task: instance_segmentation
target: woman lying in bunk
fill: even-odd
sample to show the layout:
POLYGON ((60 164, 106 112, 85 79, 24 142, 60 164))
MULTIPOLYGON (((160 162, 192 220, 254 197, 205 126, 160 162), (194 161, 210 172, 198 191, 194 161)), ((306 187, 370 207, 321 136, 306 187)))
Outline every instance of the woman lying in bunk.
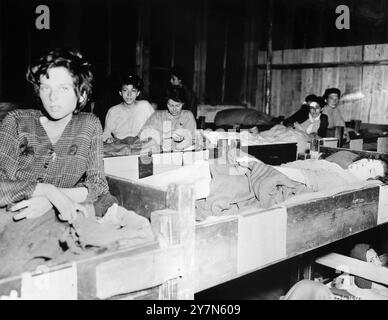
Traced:
POLYGON ((237 213, 240 208, 252 205, 267 208, 283 202, 292 197, 301 194, 327 190, 332 190, 337 187, 359 185, 368 180, 387 176, 387 166, 384 161, 372 159, 358 159, 357 155, 350 156, 345 152, 340 152, 322 160, 300 160, 288 163, 281 166, 270 166, 246 154, 237 156, 230 153, 228 164, 217 164, 210 165, 211 178, 209 195, 205 199, 197 201, 197 215, 199 219, 209 215, 216 215, 237 213))
MULTIPOLYGON (((91 93, 93 76, 90 65, 79 52, 57 49, 40 58, 37 64, 30 67, 27 73, 27 80, 32 83, 41 108, 37 109, 14 110, 8 113, 0 127, 0 208, 7 206, 9 212, 0 209, 0 256, 3 262, 0 268, 0 277, 23 270, 23 264, 37 257, 43 257, 47 260, 57 257, 61 250, 58 243, 63 235, 78 237, 72 241, 67 237, 67 247, 76 244, 87 245, 89 235, 110 241, 105 237, 113 234, 113 238, 123 236, 115 233, 116 226, 112 228, 97 224, 95 215, 102 217, 110 209, 110 217, 117 214, 117 205, 114 197, 110 195, 104 174, 102 156, 102 129, 98 118, 92 114, 80 112, 85 105, 91 93), (85 218, 81 213, 90 217, 85 218)), ((143 241, 150 238, 151 232, 148 220, 128 211, 125 216, 131 220, 131 228, 134 237, 143 241)))
POLYGON ((166 98, 167 108, 169 110, 159 110, 154 112, 144 125, 140 132, 139 136, 142 141, 149 139, 152 139, 149 143, 143 146, 144 151, 148 148, 152 149, 153 152, 159 152, 161 148, 163 151, 182 150, 191 147, 195 139, 196 122, 191 111, 182 109, 187 100, 186 93, 182 88, 176 87, 167 90, 166 98))

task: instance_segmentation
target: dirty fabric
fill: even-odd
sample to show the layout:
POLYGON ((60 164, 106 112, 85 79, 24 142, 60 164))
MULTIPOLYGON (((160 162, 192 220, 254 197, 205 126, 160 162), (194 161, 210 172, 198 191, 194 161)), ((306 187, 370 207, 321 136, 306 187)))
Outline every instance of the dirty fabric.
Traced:
POLYGON ((132 211, 126 209, 115 204, 112 208, 111 215, 109 212, 101 219, 96 219, 94 216, 86 217, 80 215, 76 220, 72 222, 72 227, 69 228, 69 236, 62 240, 71 248, 75 248, 74 242, 83 248, 92 246, 95 247, 108 247, 117 241, 122 246, 132 246, 154 240, 150 224, 148 220, 132 211))
POLYGON ((113 142, 108 144, 109 143, 104 143, 104 157, 115 156, 125 156, 130 155, 139 154, 142 149, 149 141, 142 141, 137 137, 128 137, 124 139, 117 139, 113 142))
POLYGON ((14 223, 12 218, 13 214, 1 208, 0 213, 0 279, 17 275, 23 272, 35 270, 38 265, 45 265, 50 266, 83 258, 93 255, 102 250, 119 248, 125 246, 132 246, 148 242, 154 239, 149 221, 133 212, 114 204, 103 218, 95 218, 93 206, 89 206, 91 215, 87 217, 81 215, 71 224, 59 221, 53 209, 37 219, 25 219, 14 223))

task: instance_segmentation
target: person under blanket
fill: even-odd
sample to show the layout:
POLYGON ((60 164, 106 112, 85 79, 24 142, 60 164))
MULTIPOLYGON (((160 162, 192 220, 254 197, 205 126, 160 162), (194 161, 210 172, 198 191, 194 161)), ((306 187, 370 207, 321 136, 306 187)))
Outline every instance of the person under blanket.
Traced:
POLYGON ((240 167, 235 164, 228 163, 224 164, 215 163, 210 166, 211 178, 210 182, 209 193, 206 199, 200 199, 196 201, 196 220, 202 220, 209 216, 216 216, 228 214, 238 214, 239 210, 252 205, 262 208, 268 208, 298 194, 306 193, 311 191, 303 184, 292 180, 282 173, 278 171, 271 166, 267 165, 260 161, 250 161, 246 167, 240 167))
POLYGON ((308 149, 310 145, 311 137, 306 131, 278 124, 274 126, 270 129, 265 131, 259 132, 257 127, 252 127, 254 128, 249 129, 249 132, 254 135, 261 139, 265 140, 269 142, 273 141, 274 142, 284 141, 285 142, 290 141, 297 142, 297 153, 304 153, 308 149))
POLYGON ((210 192, 206 199, 197 200, 197 219, 201 220, 211 215, 236 214, 242 208, 253 205, 263 208, 268 208, 299 194, 319 191, 345 185, 351 185, 359 182, 386 176, 388 167, 384 161, 373 159, 361 159, 349 164, 346 170, 336 163, 325 160, 300 160, 277 166, 268 165, 257 159, 242 152, 237 154, 231 150, 228 155, 229 163, 225 164, 214 164, 210 166, 211 173, 210 192))
POLYGON ((299 160, 281 165, 275 168, 286 175, 293 180, 304 184, 313 191, 319 191, 327 189, 339 187, 345 185, 351 185, 359 183, 363 181, 374 179, 377 180, 385 177, 387 173, 387 164, 381 160, 371 159, 361 159, 352 163, 345 169, 341 168, 338 164, 325 160, 317 160, 309 159, 307 160, 299 160))
MULTIPOLYGON (((81 212, 87 215, 88 211, 84 204, 93 204, 97 216, 103 216, 108 208, 117 202, 110 194, 104 173, 102 151, 102 127, 97 117, 90 113, 80 112, 86 104, 91 93, 93 76, 90 65, 79 52, 61 49, 56 49, 43 56, 36 64, 30 66, 27 73, 27 79, 32 83, 41 104, 41 109, 14 110, 10 112, 1 123, 0 130, 0 207, 7 207, 8 212, 1 211, 0 215, 6 215, 9 223, 3 226, 0 236, 0 251, 4 253, 14 247, 9 242, 4 241, 5 233, 14 228, 18 229, 14 237, 41 239, 31 243, 48 243, 44 240, 48 233, 53 234, 53 243, 61 236, 60 231, 78 218, 81 212), (37 232, 40 226, 31 220, 40 218, 53 220, 51 232, 37 232), (26 229, 33 233, 23 232, 23 227, 34 224, 32 229, 26 229)), ((150 229, 149 221, 142 217, 138 217, 142 222, 146 221, 150 229)), ((28 245, 28 240, 18 243, 22 246, 28 245)))

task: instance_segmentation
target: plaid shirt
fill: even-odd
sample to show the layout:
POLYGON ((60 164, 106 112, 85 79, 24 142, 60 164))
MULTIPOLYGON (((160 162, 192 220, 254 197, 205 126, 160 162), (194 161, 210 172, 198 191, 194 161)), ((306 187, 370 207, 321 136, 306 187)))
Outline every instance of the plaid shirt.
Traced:
POLYGON ((95 201, 99 195, 108 192, 108 187, 103 168, 102 128, 99 119, 91 113, 81 113, 74 115, 65 128, 60 139, 53 146, 39 119, 43 114, 38 110, 16 110, 9 112, 0 125, 0 207, 11 203, 30 198, 38 182, 51 184, 61 188, 87 187, 88 191, 87 201, 95 201))

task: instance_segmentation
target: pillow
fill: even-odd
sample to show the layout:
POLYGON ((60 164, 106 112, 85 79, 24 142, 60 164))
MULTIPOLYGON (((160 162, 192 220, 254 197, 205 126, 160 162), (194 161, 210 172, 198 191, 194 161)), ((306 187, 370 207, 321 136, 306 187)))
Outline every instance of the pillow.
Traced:
POLYGON ((343 168, 343 169, 347 169, 349 165, 355 161, 355 160, 360 157, 356 154, 349 151, 340 151, 331 155, 324 159, 330 162, 333 162, 337 164, 343 168))
POLYGON ((254 109, 248 108, 242 109, 234 109, 222 110, 217 113, 214 121, 216 126, 229 125, 233 126, 234 125, 241 125, 250 126, 267 124, 271 124, 271 117, 254 109))

